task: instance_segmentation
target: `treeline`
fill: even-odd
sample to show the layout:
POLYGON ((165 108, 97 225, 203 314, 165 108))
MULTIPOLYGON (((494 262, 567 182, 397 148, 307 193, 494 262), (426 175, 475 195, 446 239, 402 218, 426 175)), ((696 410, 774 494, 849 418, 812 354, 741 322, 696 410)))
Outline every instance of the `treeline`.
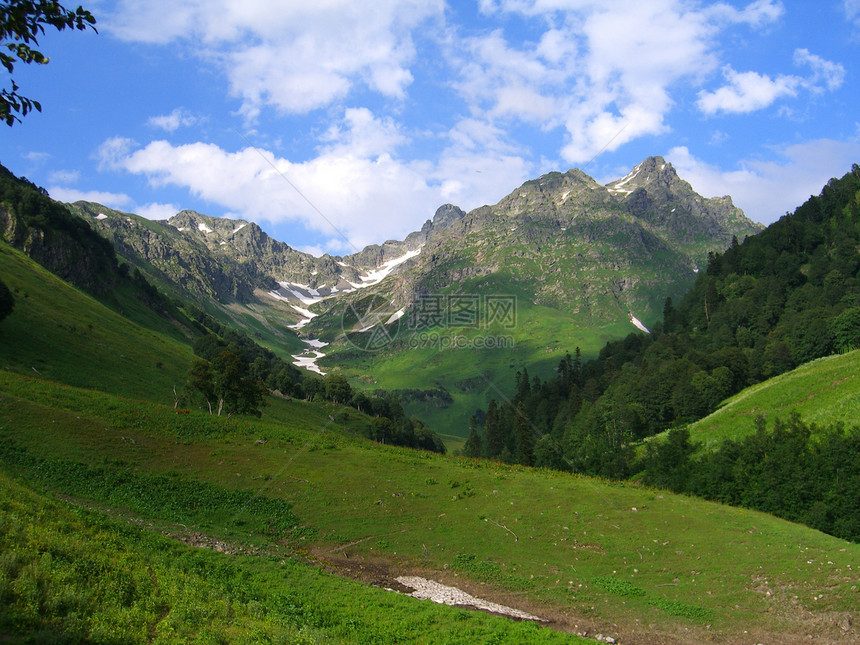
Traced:
POLYGON ((342 375, 330 374, 322 378, 305 374, 267 349, 260 346, 244 333, 222 325, 198 309, 192 313, 197 324, 210 331, 193 344, 194 353, 201 358, 192 364, 185 389, 186 398, 203 402, 212 414, 259 414, 267 390, 283 396, 336 403, 349 406, 373 418, 363 432, 366 437, 380 443, 423 449, 444 453, 446 448, 440 437, 416 419, 407 416, 397 396, 381 391, 371 396, 354 389, 342 375))
POLYGON ((647 484, 728 504, 764 511, 811 527, 844 539, 860 542, 860 443, 860 427, 847 430, 839 424, 822 428, 806 424, 795 414, 786 421, 776 419, 770 432, 763 417, 756 421, 756 433, 737 441, 728 439, 714 451, 696 455, 697 445, 691 444, 688 430, 684 428, 670 430, 666 441, 650 443, 641 464, 644 472, 642 479, 647 484))
POLYGON ((446 450, 444 443, 438 435, 416 418, 409 417, 405 412, 398 396, 378 389, 372 396, 358 390, 354 390, 344 376, 329 374, 322 378, 308 376, 305 382, 306 398, 326 400, 350 406, 372 418, 370 425, 363 431, 366 437, 380 443, 422 449, 444 454, 446 450))
POLYGON ((631 444, 670 428, 683 426, 710 413, 727 397, 752 384, 770 378, 815 358, 860 347, 860 168, 856 165, 843 178, 831 180, 820 193, 758 234, 720 253, 709 254, 707 270, 700 273, 694 286, 677 305, 667 298, 662 321, 654 325, 651 334, 632 333, 625 339, 607 344, 596 359, 582 363, 579 352, 562 360, 556 376, 542 383, 523 370, 517 376, 516 393, 504 404, 491 403, 483 419, 478 415, 473 422, 474 432, 464 452, 537 466, 562 466, 579 472, 623 479, 635 472, 631 444))
POLYGON ((388 397, 395 396, 403 402, 410 403, 432 403, 435 407, 444 408, 450 407, 454 401, 449 391, 444 386, 425 389, 412 388, 388 390, 377 389, 373 392, 375 396, 379 396, 388 397))

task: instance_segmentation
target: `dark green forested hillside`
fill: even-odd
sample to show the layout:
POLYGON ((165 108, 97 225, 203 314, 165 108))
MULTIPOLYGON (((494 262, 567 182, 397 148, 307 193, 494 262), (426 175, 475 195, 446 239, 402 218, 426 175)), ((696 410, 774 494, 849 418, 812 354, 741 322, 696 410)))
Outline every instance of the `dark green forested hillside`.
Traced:
MULTIPOLYGON (((721 254, 710 254, 707 270, 699 275, 693 288, 677 303, 666 300, 663 319, 649 335, 637 333, 606 345, 595 360, 582 363, 578 351, 560 362, 557 376, 545 382, 530 378, 525 368, 518 374, 517 387, 510 400, 499 405, 493 402, 487 411, 476 416, 466 452, 514 462, 567 469, 611 477, 628 477, 644 467, 635 458, 634 443, 669 428, 683 426, 713 411, 722 400, 748 386, 777 375, 813 359, 860 346, 860 168, 856 165, 843 178, 830 180, 822 192, 760 233, 732 246, 721 254)), ((743 494, 732 499, 743 504, 743 494)))

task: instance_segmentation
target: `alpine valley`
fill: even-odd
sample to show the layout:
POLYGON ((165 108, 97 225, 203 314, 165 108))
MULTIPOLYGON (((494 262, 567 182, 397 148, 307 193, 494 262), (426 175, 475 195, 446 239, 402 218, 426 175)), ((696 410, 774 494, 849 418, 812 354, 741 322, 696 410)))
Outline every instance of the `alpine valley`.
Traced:
POLYGON ((602 185, 579 170, 544 175, 519 187, 497 204, 467 211, 442 205, 418 232, 343 256, 312 257, 270 237, 254 224, 186 211, 158 222, 90 203, 60 204, 35 185, 0 166, 0 640, 4 643, 438 643, 683 645, 769 643, 860 643, 860 438, 857 376, 860 371, 860 165, 765 229, 747 219, 729 197, 703 198, 660 157, 650 157, 621 179, 602 185))
POLYGON ((312 257, 266 235, 257 224, 182 211, 167 221, 153 221, 81 201, 69 208, 112 242, 120 256, 171 297, 192 301, 223 323, 243 328, 276 353, 320 374, 343 374, 358 387, 398 392, 405 408, 455 444, 468 434, 468 417, 513 386, 515 371, 525 364, 537 375, 548 376, 565 354, 579 347, 586 356, 592 355, 608 340, 648 326, 660 316, 666 296, 679 298, 692 284, 708 255, 761 230, 725 197, 707 199, 700 196, 660 157, 649 157, 624 177, 603 186, 581 171, 555 172, 525 183, 495 205, 465 212, 453 205, 442 205, 423 227, 400 241, 389 240, 344 257, 312 257))

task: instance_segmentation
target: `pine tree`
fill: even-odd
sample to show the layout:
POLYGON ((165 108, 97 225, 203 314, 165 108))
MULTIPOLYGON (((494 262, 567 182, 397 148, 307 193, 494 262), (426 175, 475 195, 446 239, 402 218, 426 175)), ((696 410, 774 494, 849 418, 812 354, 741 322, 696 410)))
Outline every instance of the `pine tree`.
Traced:
POLYGON ((477 458, 482 456, 482 441, 477 429, 477 419, 474 415, 470 420, 470 434, 464 446, 463 451, 464 456, 472 458, 477 458))
POLYGON ((495 400, 491 400, 489 404, 484 422, 484 435, 486 447, 486 453, 487 457, 493 459, 498 458, 501 454, 505 444, 504 436, 501 430, 498 407, 495 400))
POLYGON ((516 452, 514 456, 517 463, 524 465, 530 466, 534 464, 535 431, 526 414, 522 402, 517 404, 516 413, 516 452))

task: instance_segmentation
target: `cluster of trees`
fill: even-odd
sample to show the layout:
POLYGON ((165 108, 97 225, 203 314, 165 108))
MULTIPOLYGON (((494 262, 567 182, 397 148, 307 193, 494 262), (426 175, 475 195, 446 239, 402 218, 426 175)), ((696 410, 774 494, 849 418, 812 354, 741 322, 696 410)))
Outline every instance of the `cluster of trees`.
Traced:
POLYGON ((785 421, 777 419, 769 432, 763 417, 756 420, 756 433, 738 441, 726 440, 714 451, 697 455, 686 428, 673 429, 665 442, 649 443, 646 455, 642 461, 643 481, 648 484, 733 505, 757 509, 806 525, 847 540, 860 541, 860 460, 860 427, 847 429, 838 424, 824 428, 806 424, 795 414, 785 421))
POLYGON ((271 351, 259 345, 243 332, 223 326, 217 325, 220 334, 209 333, 197 339, 193 346, 194 353, 202 359, 211 362, 226 351, 238 356, 243 365, 243 374, 252 379, 261 382, 268 391, 278 391, 283 395, 304 398, 306 394, 304 387, 304 377, 300 370, 271 351))
POLYGON ((328 374, 324 378, 308 377, 305 382, 305 389, 311 398, 318 398, 350 406, 373 418, 364 431, 366 437, 380 443, 427 450, 444 454, 446 450, 444 443, 434 431, 426 427, 421 421, 406 414, 397 395, 393 393, 378 390, 372 395, 354 390, 343 376, 335 374, 328 374))
POLYGON ((650 335, 634 333, 622 340, 607 344, 596 359, 583 363, 578 353, 561 361, 556 376, 544 382, 529 379, 525 369, 518 376, 516 392, 507 404, 491 404, 485 415, 477 415, 467 453, 540 466, 558 465, 580 472, 623 479, 635 472, 632 444, 666 429, 685 425, 713 411, 722 400, 748 386, 819 357, 860 347, 860 208, 860 168, 856 165, 843 178, 831 180, 819 194, 757 235, 732 244, 723 254, 710 253, 707 270, 700 274, 694 286, 677 305, 667 298, 662 322, 655 324, 650 335), (531 428, 530 438, 520 426, 531 428))
POLYGON ((192 363, 185 389, 186 397, 204 403, 211 414, 259 414, 267 392, 277 390, 280 394, 308 400, 325 401, 350 406, 372 418, 364 431, 366 437, 381 443, 429 450, 444 453, 446 448, 440 437, 416 419, 407 416, 397 396, 381 391, 372 396, 354 389, 342 375, 330 374, 322 378, 304 374, 295 367, 256 343, 244 333, 222 325, 201 311, 197 310, 191 313, 198 325, 211 331, 194 342, 194 352, 200 358, 192 363))

